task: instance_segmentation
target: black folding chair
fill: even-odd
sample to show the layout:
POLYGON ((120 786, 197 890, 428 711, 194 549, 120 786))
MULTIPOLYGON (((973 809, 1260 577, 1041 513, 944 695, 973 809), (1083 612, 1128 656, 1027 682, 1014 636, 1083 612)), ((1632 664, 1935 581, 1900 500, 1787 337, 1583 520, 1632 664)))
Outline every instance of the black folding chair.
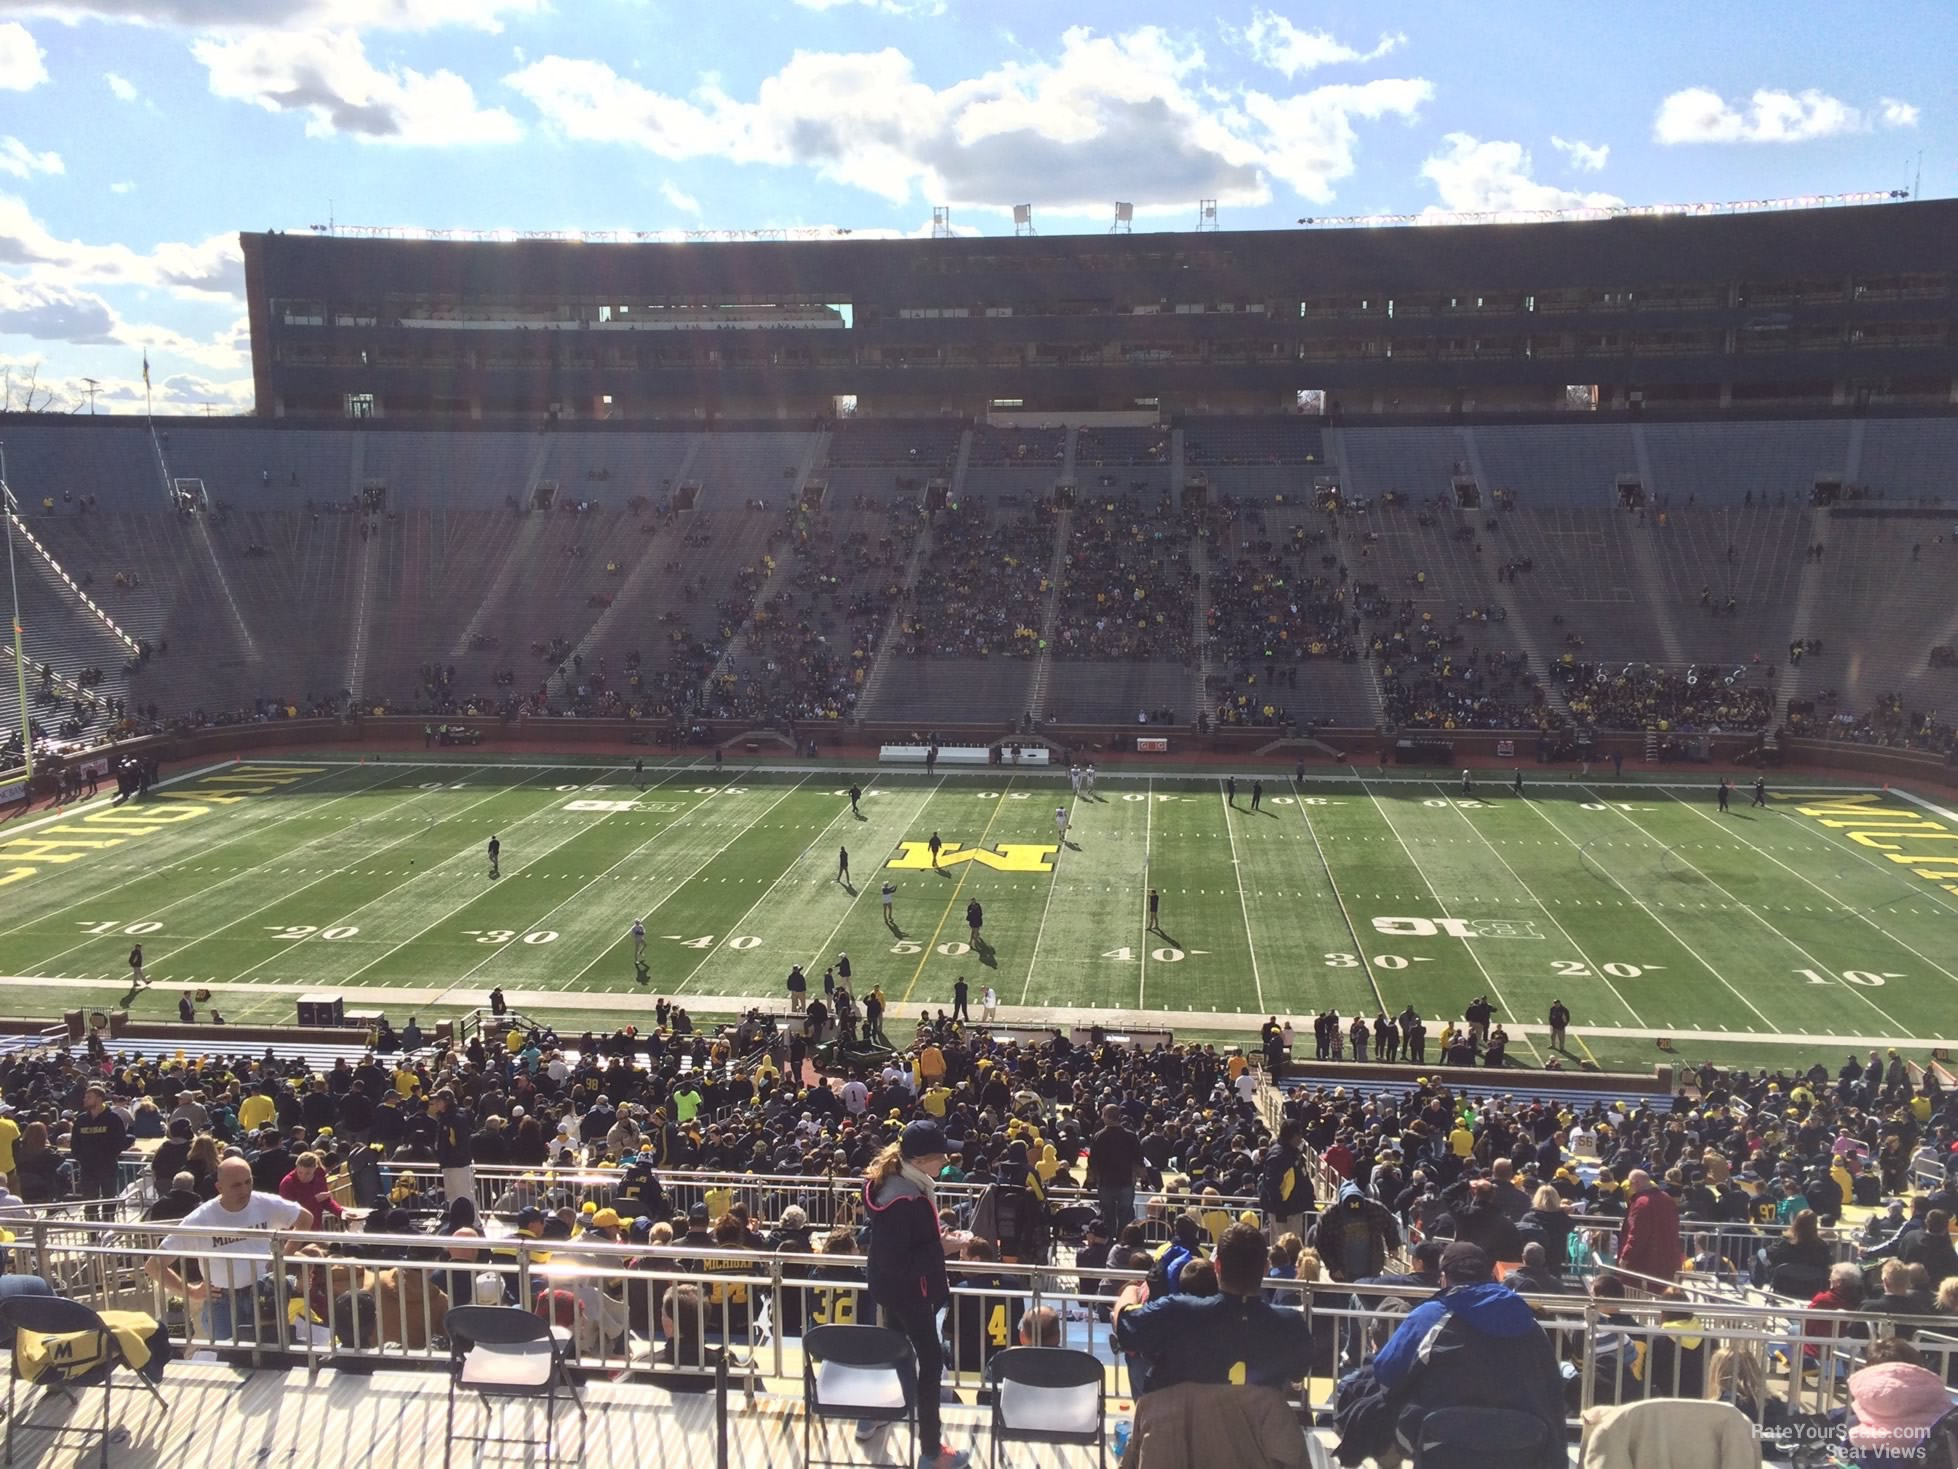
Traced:
POLYGON ((484 1401, 485 1421, 483 1434, 459 1436, 466 1442, 508 1442, 507 1435, 491 1432, 491 1398, 543 1399, 545 1415, 544 1460, 547 1468, 552 1462, 555 1409, 560 1388, 577 1409, 582 1427, 587 1413, 550 1322, 514 1306, 461 1306, 450 1309, 445 1320, 451 1347, 444 1467, 448 1469, 457 1435, 454 1429, 458 1388, 474 1392, 484 1401))
POLYGON ((805 1415, 803 1449, 803 1465, 847 1465, 862 1461, 811 1458, 811 1441, 815 1420, 837 1418, 860 1423, 907 1423, 913 1441, 909 1463, 918 1458, 917 1383, 915 1355, 907 1338, 897 1330, 869 1325, 828 1325, 810 1328, 803 1337, 805 1415))
POLYGON ((51 1295, 12 1296, 0 1302, 0 1328, 13 1333, 13 1371, 9 1374, 4 1462, 14 1463, 14 1437, 16 1428, 55 1435, 76 1434, 100 1438, 100 1464, 107 1469, 111 1430, 110 1413, 117 1366, 127 1368, 137 1383, 168 1413, 169 1405, 155 1385, 130 1362, 118 1338, 97 1312, 79 1303, 51 1295), (21 1421, 33 1412, 32 1402, 17 1419, 15 1412, 16 1386, 35 1382, 79 1408, 81 1402, 73 1390, 100 1385, 103 1389, 100 1428, 51 1424, 37 1425, 21 1421), (65 1343, 47 1342, 50 1350, 36 1378, 25 1376, 21 1352, 22 1332, 45 1338, 63 1338, 77 1350, 59 1350, 65 1343))
POLYGON ((997 1469, 1003 1441, 1094 1446, 1104 1469, 1107 1461, 1104 1364, 1091 1353, 1071 1349, 1029 1346, 1009 1348, 998 1353, 987 1366, 987 1379, 994 1385, 990 1464, 997 1469))

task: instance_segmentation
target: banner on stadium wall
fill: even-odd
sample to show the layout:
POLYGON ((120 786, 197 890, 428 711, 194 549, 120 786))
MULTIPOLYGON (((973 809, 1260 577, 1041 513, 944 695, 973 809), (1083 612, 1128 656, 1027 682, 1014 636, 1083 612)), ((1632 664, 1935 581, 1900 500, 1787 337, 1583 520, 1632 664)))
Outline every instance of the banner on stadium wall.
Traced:
POLYGON ((1136 741, 1136 748, 1139 753, 1168 753, 1170 747, 1169 740, 1165 737, 1138 737, 1136 741))
POLYGON ((1513 740, 1505 739, 1498 741, 1495 748, 1497 756, 1501 758, 1512 758, 1515 753, 1515 745, 1513 740))
POLYGON ((0 806, 23 802, 29 798, 27 784, 23 779, 0 784, 0 806))

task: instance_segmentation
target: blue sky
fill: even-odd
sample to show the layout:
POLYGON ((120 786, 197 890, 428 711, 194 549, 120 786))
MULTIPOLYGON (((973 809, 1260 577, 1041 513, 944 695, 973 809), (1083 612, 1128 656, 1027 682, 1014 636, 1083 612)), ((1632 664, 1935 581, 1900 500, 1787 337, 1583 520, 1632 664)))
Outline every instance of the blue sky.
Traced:
POLYGON ((252 400, 236 232, 324 223, 463 229, 651 230, 801 228, 927 234, 933 205, 948 205, 961 232, 1010 233, 1010 206, 1029 201, 1042 233, 1103 231, 1119 198, 1137 206, 1136 229, 1191 227, 1200 197, 1216 197, 1225 229, 1283 227, 1307 216, 1534 210, 1838 193, 1909 187, 1922 149, 1924 196, 1952 194, 1958 6, 1895 0, 1854 16, 1816 4, 1400 4, 1046 5, 1017 0, 436 0, 0 0, 0 362, 16 409, 30 373, 58 411, 83 402, 82 377, 98 378, 103 411, 141 410, 141 353, 148 350, 160 408, 241 412, 252 400))

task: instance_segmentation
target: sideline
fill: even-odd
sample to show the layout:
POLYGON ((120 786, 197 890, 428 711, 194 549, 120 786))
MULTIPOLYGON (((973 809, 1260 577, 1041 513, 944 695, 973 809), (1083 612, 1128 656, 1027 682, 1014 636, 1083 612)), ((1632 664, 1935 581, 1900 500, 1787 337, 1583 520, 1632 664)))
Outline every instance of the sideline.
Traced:
MULTIPOLYGON (((1127 1030, 1193 1029, 1208 1031, 1242 1029, 1252 1035, 1267 1016, 1213 1011, 1146 1011, 1003 1005, 998 1008, 1002 1024, 1039 1027, 1095 1023, 1115 1035, 1127 1030)), ((364 1007, 434 1005, 484 1007, 488 992, 451 986, 396 988, 269 982, 217 983, 205 985, 215 992, 242 995, 311 995, 337 989, 364 1007)), ((1958 1039, 1888 1035, 1843 1035, 1722 1030, 1670 1030, 1662 1033, 1672 1041, 1767 1044, 1822 1048, 1886 1048, 1895 1046, 1958 1049, 1958 1039)), ((653 1013, 659 995, 642 991, 506 991, 511 1010, 612 1011, 624 1018, 653 1013)), ((704 1014, 737 1014, 757 1008, 781 1015, 785 996, 768 997, 694 994, 688 1011, 704 1014)), ((31 976, 0 976, 0 988, 38 989, 52 986, 125 992, 128 982, 120 979, 65 979, 31 976)), ((1572 1026, 1568 1033, 1574 1037, 1654 1043, 1659 1032, 1649 1028, 1572 1026)), ((1504 1025, 1512 1034, 1548 1035, 1547 1024, 1511 1023, 1504 1025)), ((1536 1074, 1537 1068, 1514 1068, 1519 1079, 1536 1074)), ((1678 1063, 1680 1054, 1654 1052, 1678 1063)))

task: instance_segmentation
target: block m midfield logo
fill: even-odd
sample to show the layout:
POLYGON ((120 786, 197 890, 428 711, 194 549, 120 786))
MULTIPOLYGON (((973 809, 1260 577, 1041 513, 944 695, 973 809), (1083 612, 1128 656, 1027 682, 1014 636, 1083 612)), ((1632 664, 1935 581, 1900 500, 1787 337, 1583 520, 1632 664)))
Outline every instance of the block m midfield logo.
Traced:
MULTIPOLYGON (((1053 871, 1052 860, 1059 848, 1052 844, 1001 843, 992 849, 964 849, 956 842, 941 843, 938 866, 945 868, 968 862, 976 862, 996 871, 1031 873, 1049 873, 1053 871)), ((933 866, 929 841, 906 841, 900 843, 900 852, 885 865, 889 868, 903 870, 930 870, 933 866)))

